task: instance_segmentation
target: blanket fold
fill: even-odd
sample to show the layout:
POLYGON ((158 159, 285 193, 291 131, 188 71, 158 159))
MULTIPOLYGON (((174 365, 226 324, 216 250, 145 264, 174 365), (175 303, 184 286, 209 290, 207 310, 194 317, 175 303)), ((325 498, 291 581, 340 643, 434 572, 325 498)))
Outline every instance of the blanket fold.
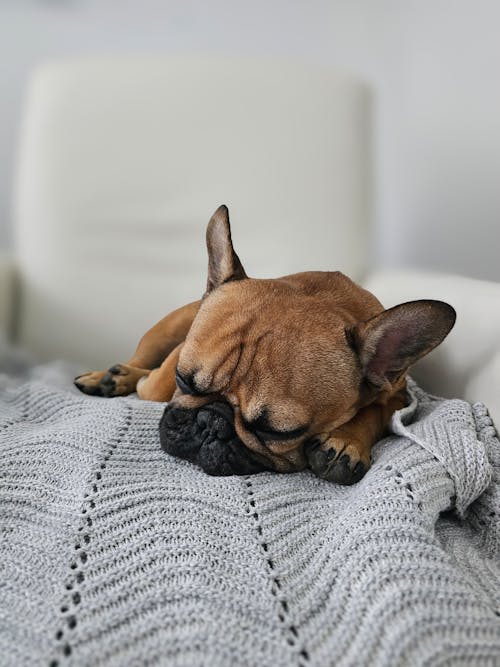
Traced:
MULTIPOLYGON (((483 429, 481 439, 477 433, 481 430, 477 425, 477 419, 487 417, 484 407, 479 404, 472 406, 461 400, 450 400, 442 401, 425 393, 410 380, 409 383, 412 400, 409 406, 395 413, 391 423, 392 432, 413 442, 425 449, 441 463, 443 468, 453 481, 455 489, 453 501, 458 514, 463 517, 470 504, 485 491, 491 482, 492 468, 487 449, 492 440, 483 429)), ((491 420, 489 420, 492 436, 494 432, 491 420)))
POLYGON ((357 484, 345 488, 317 478, 308 472, 289 475, 266 473, 244 477, 210 477, 188 462, 170 457, 160 450, 158 424, 165 405, 130 398, 101 399, 35 381, 13 386, 4 378, 0 383, 0 506, 1 538, 0 651, 2 665, 105 666, 151 665, 237 667, 448 665, 500 665, 500 443, 485 406, 434 398, 410 383, 411 404, 392 418, 392 434, 374 447, 370 472, 357 484))

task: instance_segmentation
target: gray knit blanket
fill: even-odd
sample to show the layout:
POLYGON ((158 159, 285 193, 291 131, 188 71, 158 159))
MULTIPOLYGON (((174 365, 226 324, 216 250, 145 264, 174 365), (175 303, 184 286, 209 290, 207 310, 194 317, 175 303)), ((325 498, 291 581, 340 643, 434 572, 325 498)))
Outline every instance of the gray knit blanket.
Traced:
POLYGON ((1 666, 86 666, 263 667, 500 665, 500 444, 484 405, 432 398, 411 384, 412 404, 394 416, 391 435, 374 447, 372 468, 358 484, 346 488, 318 479, 309 472, 212 478, 188 462, 170 457, 160 450, 158 425, 164 406, 131 398, 104 399, 84 396, 69 388, 31 381, 21 385, 4 380, 0 382, 0 518, 1 522, 0 659, 1 666))

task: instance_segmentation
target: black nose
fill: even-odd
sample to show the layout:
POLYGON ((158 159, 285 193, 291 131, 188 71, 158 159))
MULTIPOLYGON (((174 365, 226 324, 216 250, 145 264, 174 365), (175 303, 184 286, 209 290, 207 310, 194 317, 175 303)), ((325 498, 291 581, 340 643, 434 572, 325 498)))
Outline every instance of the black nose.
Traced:
POLYGON ((200 409, 198 415, 198 419, 200 415, 204 415, 203 419, 210 417, 211 413, 215 413, 226 420, 232 427, 234 433, 234 414, 233 410, 229 404, 221 401, 217 401, 209 404, 200 409))
POLYGON ((160 440, 162 448, 169 454, 186 459, 201 466, 206 473, 213 475, 241 475, 257 473, 270 468, 258 461, 239 439, 234 428, 234 416, 230 405, 222 402, 214 402, 197 409, 190 409, 167 405, 160 422, 160 440))

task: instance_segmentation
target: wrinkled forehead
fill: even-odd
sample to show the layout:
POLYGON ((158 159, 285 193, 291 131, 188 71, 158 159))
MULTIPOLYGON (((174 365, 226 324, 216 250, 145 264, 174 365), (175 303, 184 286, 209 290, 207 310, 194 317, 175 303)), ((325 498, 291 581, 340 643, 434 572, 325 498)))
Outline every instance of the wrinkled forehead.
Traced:
POLYGON ((210 294, 204 299, 188 333, 179 357, 178 368, 182 373, 194 377, 196 384, 202 391, 219 390, 221 386, 221 382, 216 383, 216 376, 229 376, 238 365, 250 325, 252 315, 249 308, 241 308, 237 301, 231 298, 234 290, 225 290, 225 286, 210 294))
POLYGON ((296 343, 327 337, 331 340, 342 333, 349 315, 339 306, 330 300, 320 298, 314 293, 306 293, 292 286, 283 279, 248 279, 225 284, 207 295, 203 300, 188 335, 188 341, 200 343, 208 336, 216 338, 235 335, 253 337, 272 332, 276 338, 283 336, 291 337, 295 332, 302 334, 296 339, 296 343))
POLYGON ((280 396, 287 397, 289 405, 282 399, 282 414, 297 410, 297 402, 291 399, 300 395, 300 403, 304 405, 304 384, 309 385, 312 399, 331 394, 332 387, 352 375, 352 357, 345 339, 343 319, 338 314, 320 309, 320 304, 267 289, 264 294, 253 283, 259 281, 248 281, 249 285, 238 284, 224 286, 213 293, 203 302, 190 330, 179 359, 179 370, 194 376, 196 386, 203 392, 237 392, 241 403, 246 404, 249 414, 256 414, 270 404, 276 404, 280 396))

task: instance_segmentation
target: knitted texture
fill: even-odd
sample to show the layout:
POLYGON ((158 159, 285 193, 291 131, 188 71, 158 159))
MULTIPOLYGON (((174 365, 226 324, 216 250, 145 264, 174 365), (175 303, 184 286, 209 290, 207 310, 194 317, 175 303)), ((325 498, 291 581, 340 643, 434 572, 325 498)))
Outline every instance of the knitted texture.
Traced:
POLYGON ((32 381, 19 387, 3 380, 0 389, 0 482, 1 524, 0 661, 3 667, 29 665, 123 667, 141 665, 256 667, 474 665, 500 665, 500 444, 484 405, 432 398, 411 384, 412 404, 393 417, 393 434, 374 446, 372 467, 360 482, 348 488, 319 479, 308 472, 285 475, 266 473, 245 477, 210 477, 188 462, 170 457, 160 450, 158 424, 165 405, 130 398, 102 399, 32 381))

